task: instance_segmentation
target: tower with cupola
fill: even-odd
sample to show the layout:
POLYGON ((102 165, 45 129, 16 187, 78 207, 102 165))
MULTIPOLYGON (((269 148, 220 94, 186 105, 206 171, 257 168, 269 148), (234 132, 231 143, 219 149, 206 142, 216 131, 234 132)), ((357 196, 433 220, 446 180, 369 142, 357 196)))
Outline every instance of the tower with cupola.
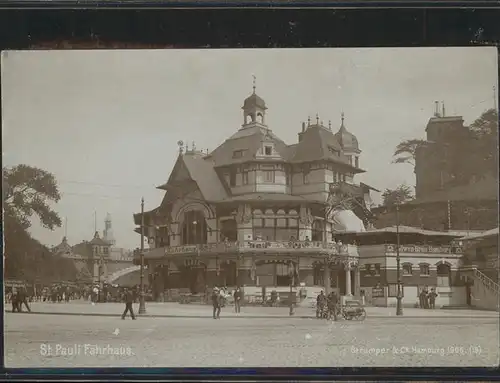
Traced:
POLYGON ((348 131, 345 126, 345 116, 342 111, 341 118, 341 125, 338 131, 335 135, 342 149, 344 155, 347 157, 349 164, 357 168, 360 168, 360 162, 359 162, 361 151, 356 136, 348 131))

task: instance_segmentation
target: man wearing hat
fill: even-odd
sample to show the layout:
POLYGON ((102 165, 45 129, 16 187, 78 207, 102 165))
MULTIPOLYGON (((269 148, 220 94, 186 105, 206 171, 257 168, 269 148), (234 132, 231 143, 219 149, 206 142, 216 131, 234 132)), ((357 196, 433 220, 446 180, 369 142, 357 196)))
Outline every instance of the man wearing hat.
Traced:
POLYGON ((214 287, 212 292, 212 296, 213 312, 213 319, 218 319, 220 318, 221 304, 221 298, 219 290, 217 287, 214 287))

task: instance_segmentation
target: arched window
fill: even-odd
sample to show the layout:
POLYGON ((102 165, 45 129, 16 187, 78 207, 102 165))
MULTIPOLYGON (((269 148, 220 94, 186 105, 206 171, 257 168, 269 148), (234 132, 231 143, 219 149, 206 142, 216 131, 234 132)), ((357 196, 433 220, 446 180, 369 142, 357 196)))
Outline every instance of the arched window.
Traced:
POLYGON ((437 267, 437 286, 440 287, 449 287, 450 285, 450 279, 451 269, 450 265, 449 265, 445 263, 440 263, 437 267))
POLYGON ((313 222, 312 229, 312 233, 311 240, 314 241, 322 241, 323 226, 322 221, 318 220, 316 220, 313 222))
POLYGON ((247 114, 245 120, 246 124, 248 124, 255 121, 255 116, 252 114, 247 114))
POLYGON ((207 227, 205 219, 203 212, 199 211, 189 211, 184 213, 184 219, 182 227, 182 245, 195 244, 207 244, 207 227))
POLYGON ((258 113, 257 116, 257 122, 262 124, 263 122, 263 115, 260 113, 258 113))
POLYGON ((402 266, 402 274, 407 276, 412 275, 413 272, 412 265, 411 263, 403 263, 402 266))

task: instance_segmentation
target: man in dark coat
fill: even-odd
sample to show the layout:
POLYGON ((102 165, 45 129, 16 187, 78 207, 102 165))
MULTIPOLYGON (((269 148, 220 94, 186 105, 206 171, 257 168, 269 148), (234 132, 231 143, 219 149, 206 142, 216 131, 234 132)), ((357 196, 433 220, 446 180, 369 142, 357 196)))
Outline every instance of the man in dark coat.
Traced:
POLYGON ((18 311, 21 312, 22 312, 22 308, 23 304, 25 305, 28 312, 31 312, 31 310, 28 304, 27 299, 27 291, 25 287, 20 287, 18 295, 18 311))
POLYGON ((11 302, 12 304, 12 311, 13 313, 17 311, 17 312, 21 311, 18 309, 20 308, 18 294, 19 293, 15 287, 13 287, 12 290, 11 302))
POLYGON ((429 308, 431 309, 435 309, 435 303, 436 297, 439 295, 435 292, 435 288, 432 288, 430 293, 428 294, 429 302, 429 308))
POLYGON ((220 319, 221 305, 221 298, 219 290, 217 287, 214 287, 211 298, 212 299, 213 311, 213 319, 220 319))
POLYGON ((128 289, 126 289, 124 295, 125 306, 125 310, 122 315, 122 319, 124 320, 128 312, 130 312, 130 314, 133 320, 137 319, 136 318, 134 314, 133 308, 134 296, 133 292, 128 289))
POLYGON ((337 310, 338 298, 335 292, 331 291, 328 296, 327 299, 327 303, 329 318, 333 317, 334 321, 337 321, 337 310))
POLYGON ((234 298, 235 310, 236 313, 240 313, 242 297, 242 292, 239 287, 235 290, 234 294, 234 298))
POLYGON ((323 289, 317 297, 316 308, 316 317, 319 318, 321 317, 321 313, 322 313, 325 307, 326 303, 326 295, 325 297, 324 292, 323 289))

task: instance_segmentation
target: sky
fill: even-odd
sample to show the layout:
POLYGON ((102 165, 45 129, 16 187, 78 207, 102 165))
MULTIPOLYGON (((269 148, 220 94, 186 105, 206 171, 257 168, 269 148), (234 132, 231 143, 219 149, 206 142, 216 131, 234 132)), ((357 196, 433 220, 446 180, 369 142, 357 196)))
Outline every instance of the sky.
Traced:
POLYGON ((140 246, 140 237, 135 232, 132 214, 140 211, 141 196, 145 198, 145 210, 158 207, 165 192, 154 189, 167 181, 178 154, 177 141, 196 142, 197 148, 213 150, 241 127, 243 100, 251 94, 254 74, 258 93, 267 103, 266 122, 276 135, 289 144, 295 143, 303 121, 318 115, 325 125, 331 119, 334 132, 340 127, 341 112, 345 112, 345 127, 358 137, 361 151, 360 166, 368 172, 356 176, 355 182, 365 182, 380 190, 395 187, 403 183, 413 186, 415 182, 412 166, 391 163, 394 149, 401 140, 425 137, 425 126, 434 112, 434 100, 444 101, 447 115, 462 115, 467 125, 495 103, 494 88, 498 89, 498 63, 496 47, 449 48, 304 49, 180 50, 18 51, 2 52, 2 136, 3 166, 26 164, 44 169, 55 175, 63 198, 53 206, 67 225, 53 231, 41 227, 36 218, 30 230, 34 237, 49 246, 58 244, 66 233, 70 244, 92 239, 95 227, 102 233, 106 213, 111 214, 117 246, 131 249, 140 246))

